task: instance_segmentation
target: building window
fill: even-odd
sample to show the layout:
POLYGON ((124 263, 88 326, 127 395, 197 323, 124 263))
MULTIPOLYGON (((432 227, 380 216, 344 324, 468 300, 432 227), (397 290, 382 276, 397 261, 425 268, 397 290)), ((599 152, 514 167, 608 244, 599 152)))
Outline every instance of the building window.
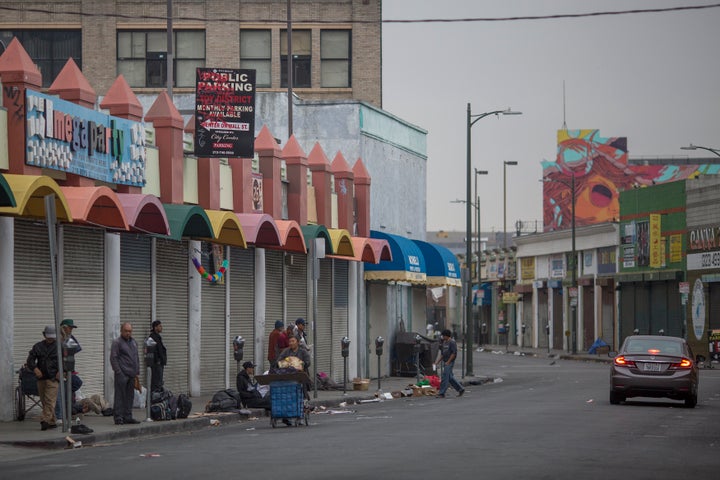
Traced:
MULTIPOLYGON (((293 87, 302 88, 311 88, 311 30, 293 30, 292 35, 293 69, 293 87)), ((287 87, 287 30, 281 30, 280 40, 281 68, 281 87, 287 87)))
POLYGON ((244 30, 240 32, 240 67, 243 69, 252 69, 256 70, 256 87, 271 87, 271 65, 272 55, 271 30, 244 30))
POLYGON ((321 86, 331 88, 336 87, 351 87, 351 51, 350 30, 323 30, 320 37, 321 75, 321 86))
POLYGON ((0 55, 11 42, 13 37, 17 37, 21 44, 33 61, 38 67, 42 75, 42 85, 45 89, 50 86, 69 59, 72 58, 81 70, 82 68, 81 54, 82 50, 81 31, 77 30, 0 30, 0 55))
MULTIPOLYGON (((131 87, 165 88, 167 84, 167 32, 160 30, 155 31, 118 31, 117 52, 117 63, 118 73, 123 75, 131 87)), ((187 30, 174 31, 174 39, 175 51, 173 60, 174 86, 179 87, 195 87, 196 68, 205 66, 205 31, 187 30)))

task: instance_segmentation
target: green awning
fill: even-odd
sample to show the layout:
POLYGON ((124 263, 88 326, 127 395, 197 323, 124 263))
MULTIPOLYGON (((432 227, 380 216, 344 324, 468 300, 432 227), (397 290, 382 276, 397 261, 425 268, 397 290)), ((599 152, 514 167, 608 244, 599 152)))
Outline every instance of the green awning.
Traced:
POLYGON ((18 206, 16 204, 14 195, 8 183, 4 176, 0 173, 0 206, 14 207, 18 206))
POLYGON ((325 241, 325 254, 334 254, 334 251, 331 236, 327 228, 323 225, 307 225, 301 227, 306 246, 308 245, 316 238, 323 238, 325 241))
POLYGON ((159 238, 167 238, 178 241, 185 237, 196 239, 205 239, 214 238, 214 234, 212 226, 207 214, 202 207, 195 205, 173 204, 163 204, 170 229, 170 234, 167 236, 160 235, 159 238))

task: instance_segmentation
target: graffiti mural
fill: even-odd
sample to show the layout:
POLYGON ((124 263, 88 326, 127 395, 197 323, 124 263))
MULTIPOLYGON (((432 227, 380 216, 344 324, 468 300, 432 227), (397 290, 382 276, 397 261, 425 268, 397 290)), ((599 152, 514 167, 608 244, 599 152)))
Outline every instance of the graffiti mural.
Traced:
POLYGON ((558 151, 555 162, 543 161, 543 208, 544 232, 570 228, 572 220, 572 185, 574 179, 575 193, 575 217, 576 227, 619 220, 619 193, 624 190, 692 178, 702 174, 720 174, 720 165, 628 165, 627 137, 601 137, 598 130, 559 130, 557 138, 558 151))

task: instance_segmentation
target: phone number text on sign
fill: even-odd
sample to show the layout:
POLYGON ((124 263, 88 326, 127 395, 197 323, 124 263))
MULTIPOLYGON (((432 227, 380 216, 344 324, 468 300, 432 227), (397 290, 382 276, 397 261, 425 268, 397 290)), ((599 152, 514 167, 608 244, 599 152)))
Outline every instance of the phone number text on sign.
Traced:
POLYGON ((687 254, 687 270, 699 270, 716 268, 720 268, 720 251, 714 252, 687 254))

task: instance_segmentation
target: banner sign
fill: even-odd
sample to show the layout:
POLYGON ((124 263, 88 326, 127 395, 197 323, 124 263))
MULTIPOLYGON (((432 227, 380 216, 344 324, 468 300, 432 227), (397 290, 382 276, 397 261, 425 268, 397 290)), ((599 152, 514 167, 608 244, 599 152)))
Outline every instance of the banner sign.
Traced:
POLYGON ((649 214, 649 254, 650 258, 649 263, 651 268, 658 268, 662 267, 664 257, 663 259, 661 244, 661 215, 657 214, 649 214))
POLYGON ((199 157, 233 157, 252 158, 254 153, 255 95, 255 70, 249 70, 210 68, 196 68, 195 143, 194 154, 199 157))
POLYGON ((143 123, 112 116, 64 100, 27 89, 25 106, 26 132, 26 164, 38 167, 57 170, 109 183, 143 187, 145 183, 146 147, 145 128, 143 123))

